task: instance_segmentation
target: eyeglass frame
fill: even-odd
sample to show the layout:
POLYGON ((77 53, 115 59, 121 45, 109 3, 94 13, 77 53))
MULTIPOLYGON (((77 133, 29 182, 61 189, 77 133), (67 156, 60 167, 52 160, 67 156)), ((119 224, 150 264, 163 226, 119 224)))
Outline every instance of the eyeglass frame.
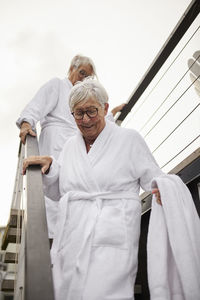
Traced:
POLYGON ((85 78, 87 78, 89 76, 85 70, 81 69, 80 71, 79 69, 79 74, 85 78))
POLYGON ((85 114, 91 119, 96 117, 98 114, 98 108, 97 107, 93 107, 96 111, 96 115, 91 117, 88 113, 88 111, 91 109, 81 110, 80 109, 82 116, 81 114, 81 118, 76 118, 74 113, 76 112, 73 112, 71 113, 73 116, 75 120, 83 120, 85 114))

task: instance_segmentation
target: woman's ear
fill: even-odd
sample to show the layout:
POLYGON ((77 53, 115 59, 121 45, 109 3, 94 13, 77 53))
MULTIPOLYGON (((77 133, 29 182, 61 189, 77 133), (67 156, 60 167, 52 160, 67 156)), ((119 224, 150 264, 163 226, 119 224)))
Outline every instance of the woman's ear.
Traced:
POLYGON ((72 65, 69 70, 69 75, 72 73, 74 68, 73 67, 72 65))

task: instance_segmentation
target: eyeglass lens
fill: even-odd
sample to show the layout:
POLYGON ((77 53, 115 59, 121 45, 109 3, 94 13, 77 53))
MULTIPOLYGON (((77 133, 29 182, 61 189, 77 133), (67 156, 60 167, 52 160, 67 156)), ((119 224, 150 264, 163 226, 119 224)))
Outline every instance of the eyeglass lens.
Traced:
POLYGON ((73 112, 73 114, 76 120, 77 119, 83 119, 85 113, 86 113, 88 117, 93 118, 97 116, 98 112, 98 108, 91 108, 84 111, 82 110, 76 110, 78 111, 73 112))

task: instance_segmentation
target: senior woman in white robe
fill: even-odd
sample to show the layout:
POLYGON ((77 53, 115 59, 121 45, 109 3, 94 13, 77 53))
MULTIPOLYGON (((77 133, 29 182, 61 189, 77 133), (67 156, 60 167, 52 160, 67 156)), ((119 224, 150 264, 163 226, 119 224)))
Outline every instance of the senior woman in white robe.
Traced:
MULTIPOLYGON (((85 56, 77 55, 72 59, 68 73, 68 78, 61 79, 57 78, 52 79, 42 86, 32 100, 27 105, 22 112, 16 123, 20 130, 20 137, 23 144, 25 143, 26 135, 29 134, 33 136, 37 135, 34 132, 37 122, 40 121, 41 129, 39 140, 39 149, 40 155, 52 155, 57 159, 65 142, 76 133, 77 127, 71 114, 68 103, 69 98, 69 94, 73 86, 77 81, 81 81, 88 76, 94 77, 96 74, 95 66, 91 58, 85 56)), ((57 212, 57 204, 46 197, 46 204, 47 220, 49 233, 49 237, 53 238, 57 212)), ((113 117, 118 111, 122 109, 123 105, 120 105, 112 109, 112 111, 107 117, 114 121, 113 117)))
MULTIPOLYGON (((70 112, 68 104, 69 94, 73 86, 77 81, 81 81, 88 76, 95 76, 96 74, 94 63, 89 57, 78 55, 72 59, 68 73, 68 78, 61 79, 57 78, 53 78, 42 86, 30 102, 29 102, 21 113, 16 123, 20 130, 20 138, 23 144, 25 144, 26 135, 29 134, 36 137, 35 131, 37 122, 40 121, 41 131, 39 139, 39 151, 40 155, 52 155, 57 159, 63 146, 67 139, 74 135, 78 129, 70 112)), ((46 197, 45 200, 47 220, 49 236, 51 240, 54 236, 54 231, 57 214, 57 203, 50 198, 46 197)))
MULTIPOLYGON (((73 87, 70 96, 70 109, 80 131, 67 141, 57 161, 51 156, 28 157, 24 162, 23 173, 30 164, 40 164, 44 175, 50 196, 59 200, 59 216, 56 228, 56 233, 51 252, 56 300, 134 300, 133 288, 137 271, 138 244, 140 232, 141 206, 139 198, 139 190, 141 186, 146 191, 150 191, 153 178, 163 178, 163 173, 155 161, 142 137, 135 130, 122 128, 111 122, 104 120, 108 110, 108 97, 106 91, 98 82, 87 79, 73 87)), ((154 193, 156 193, 158 202, 160 202, 160 194, 154 181, 154 193)), ((171 299, 163 297, 151 299, 171 299)), ((170 298, 174 299, 188 299, 180 298, 170 298)))

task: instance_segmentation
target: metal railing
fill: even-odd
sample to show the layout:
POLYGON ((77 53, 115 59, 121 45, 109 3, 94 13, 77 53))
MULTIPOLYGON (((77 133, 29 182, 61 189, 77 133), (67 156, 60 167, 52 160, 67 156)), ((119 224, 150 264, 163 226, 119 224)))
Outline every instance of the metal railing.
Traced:
POLYGON ((15 184, 11 208, 11 214, 7 229, 7 233, 4 238, 5 242, 5 247, 10 242, 9 237, 9 233, 10 225, 15 227, 16 231, 15 239, 11 241, 16 243, 16 250, 15 259, 16 269, 14 289, 14 300, 54 300, 54 295, 52 273, 51 267, 50 250, 46 217, 42 178, 40 166, 29 166, 26 172, 26 176, 22 176, 22 167, 24 156, 39 155, 37 138, 31 136, 27 136, 25 146, 20 143, 18 161, 15 184))
POLYGON ((156 160, 163 171, 168 172, 191 153, 200 146, 199 124, 200 102, 200 47, 200 22, 200 1, 193 0, 190 4, 153 62, 133 92, 128 102, 117 119, 116 122, 124 127, 135 128, 144 138, 156 160))
POLYGON ((198 15, 200 11, 200 0, 193 0, 190 4, 181 18, 170 35, 157 55, 140 81, 136 87, 128 100, 127 104, 122 110, 116 121, 119 125, 123 122, 133 107, 135 105, 151 82, 161 68, 186 32, 195 19, 198 15))
MULTIPOLYGON (((53 300, 54 298, 51 264, 50 255, 50 250, 46 217, 41 170, 40 166, 30 166, 27 170, 27 200, 26 217, 24 221, 25 233, 25 300, 53 300)), ((26 146, 27 156, 35 155, 39 155, 38 143, 36 138, 27 135, 26 146)))

